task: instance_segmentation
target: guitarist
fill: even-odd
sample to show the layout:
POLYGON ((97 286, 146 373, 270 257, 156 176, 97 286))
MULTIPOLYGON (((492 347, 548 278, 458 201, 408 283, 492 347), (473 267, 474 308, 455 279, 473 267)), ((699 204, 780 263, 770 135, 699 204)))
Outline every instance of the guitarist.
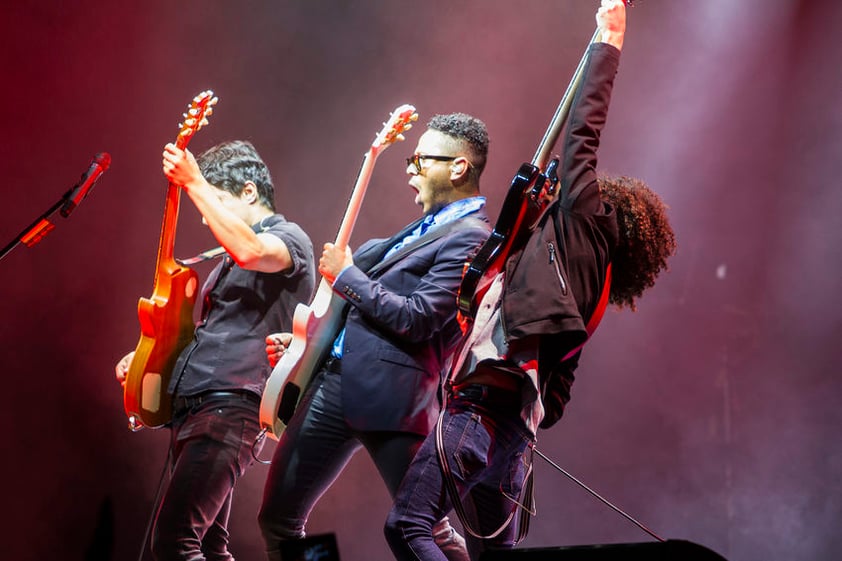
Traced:
MULTIPOLYGON (((487 239, 490 230, 479 188, 480 176, 486 164, 488 140, 485 124, 466 114, 433 116, 407 164, 409 184, 424 215, 389 239, 369 240, 355 253, 340 250, 331 243, 325 244, 318 269, 336 293, 349 303, 349 312, 328 359, 315 374, 276 447, 267 479, 259 520, 270 559, 281 560, 282 540, 305 537, 305 523, 317 500, 334 481, 355 452, 365 447, 393 497, 415 452, 434 425, 439 407, 439 389, 444 368, 461 335, 456 318, 456 296, 466 257, 487 239)), ((429 532, 451 560, 467 560, 464 542, 444 517, 429 532)), ((290 340, 290 334, 273 334, 265 339, 271 362, 276 362, 290 340)))
MULTIPOLYGON (((308 301, 316 284, 312 243, 302 229, 274 211, 274 189, 269 170, 252 145, 245 141, 232 141, 215 146, 195 159, 191 153, 168 143, 163 152, 163 171, 171 183, 185 190, 226 252, 210 275, 203 290, 201 318, 192 341, 177 359, 168 390, 173 397, 170 480, 157 512, 152 539, 152 550, 158 561, 207 559, 222 560, 234 559, 228 551, 227 526, 234 484, 252 462, 252 446, 259 431, 258 412, 263 385, 271 369, 263 353, 265 333, 291 328, 293 310, 298 303, 308 301)), ((117 380, 124 380, 133 352, 117 364, 117 380)))
POLYGON ((398 561, 437 560, 444 559, 430 539, 431 521, 439 520, 454 508, 462 519, 471 556, 475 561, 486 547, 511 548, 526 534, 527 516, 519 527, 515 515, 531 510, 530 459, 538 428, 550 425, 561 415, 578 361, 580 347, 592 329, 591 317, 599 317, 599 302, 609 282, 608 267, 612 262, 614 282, 610 284, 611 303, 634 307, 634 298, 652 283, 674 249, 674 238, 659 199, 642 185, 623 180, 601 190, 596 173, 596 152, 606 115, 625 33, 625 4, 618 0, 603 0, 596 17, 602 38, 590 47, 580 89, 574 99, 563 142, 559 196, 520 249, 510 254, 479 302, 473 325, 454 361, 449 378, 449 400, 436 431, 427 438, 410 467, 387 520, 385 533, 398 561))

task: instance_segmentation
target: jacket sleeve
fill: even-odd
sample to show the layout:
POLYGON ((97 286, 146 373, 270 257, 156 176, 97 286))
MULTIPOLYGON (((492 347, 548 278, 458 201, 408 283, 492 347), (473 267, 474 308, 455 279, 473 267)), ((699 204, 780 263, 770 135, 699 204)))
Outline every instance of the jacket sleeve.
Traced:
POLYGON ((581 84, 574 98, 563 141, 563 155, 559 175, 561 179, 560 202, 562 207, 569 209, 576 205, 578 212, 595 213, 599 211, 599 200, 596 178, 597 152, 601 132, 605 124, 614 80, 619 65, 620 51, 611 45, 604 43, 595 43, 590 46, 581 84))
POLYGON ((550 363, 548 368, 540 373, 542 403, 544 407, 544 417, 538 426, 542 429, 547 429, 554 425, 563 415, 565 407, 570 399, 570 390, 575 378, 574 373, 577 367, 581 351, 566 361, 546 361, 550 363))
POLYGON ((472 227, 453 231, 431 245, 409 254, 391 267, 376 279, 369 278, 357 265, 344 270, 333 286, 333 290, 355 307, 367 321, 371 322, 379 329, 409 343, 420 343, 427 340, 455 318, 457 306, 457 293, 467 258, 488 236, 488 229, 472 227))

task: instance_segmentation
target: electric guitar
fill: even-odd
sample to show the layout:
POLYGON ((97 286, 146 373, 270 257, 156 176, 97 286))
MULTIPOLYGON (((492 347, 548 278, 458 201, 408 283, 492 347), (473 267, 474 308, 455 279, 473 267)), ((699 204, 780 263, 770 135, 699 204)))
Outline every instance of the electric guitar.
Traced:
MULTIPOLYGON (((503 267, 507 259, 527 238, 557 195, 558 178, 556 174, 559 162, 557 158, 550 159, 550 155, 567 119, 573 99, 581 84, 590 45, 601 40, 601 29, 597 28, 592 37, 541 141, 531 162, 522 164, 514 178, 504 200, 498 219, 487 241, 481 246, 476 255, 466 266, 458 294, 459 320, 464 329, 469 317, 473 318, 482 295, 503 267)), ((632 6, 632 0, 625 0, 625 5, 632 6)))
MULTIPOLYGON (((293 339, 269 376, 261 400, 259 417, 261 426, 270 437, 277 440, 289 422, 307 385, 326 357, 344 322, 345 301, 334 294, 330 284, 322 277, 314 298, 309 306, 300 303, 296 308, 293 318, 293 339)), ((347 247, 377 157, 391 144, 404 138, 402 133, 409 130, 418 117, 412 105, 402 105, 393 111, 367 152, 354 187, 334 244, 342 250, 347 247)))
MULTIPOLYGON (((196 272, 177 263, 173 256, 181 188, 169 182, 159 245, 152 298, 139 300, 138 307, 141 335, 126 376, 124 388, 124 406, 132 431, 143 427, 158 428, 171 420, 172 406, 167 389, 175 361, 180 353, 192 338, 194 330, 192 313, 198 290, 198 276, 196 272)), ((197 131, 206 124, 218 100, 209 89, 197 95, 189 105, 175 143, 179 148, 184 149, 197 131)))

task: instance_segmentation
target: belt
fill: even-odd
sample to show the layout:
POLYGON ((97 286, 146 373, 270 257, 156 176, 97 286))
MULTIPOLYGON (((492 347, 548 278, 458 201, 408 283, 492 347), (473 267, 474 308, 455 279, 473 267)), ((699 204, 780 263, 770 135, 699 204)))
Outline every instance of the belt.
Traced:
POLYGON ((453 387, 452 392, 453 397, 459 399, 475 403, 482 403, 490 405, 515 405, 520 406, 521 400, 521 393, 515 391, 485 384, 468 383, 460 386, 453 387))
POLYGON ((245 401, 260 405, 261 396, 246 390, 232 390, 230 391, 208 391, 192 396, 176 397, 173 401, 173 409, 176 411, 193 408, 207 401, 219 399, 232 399, 245 401))

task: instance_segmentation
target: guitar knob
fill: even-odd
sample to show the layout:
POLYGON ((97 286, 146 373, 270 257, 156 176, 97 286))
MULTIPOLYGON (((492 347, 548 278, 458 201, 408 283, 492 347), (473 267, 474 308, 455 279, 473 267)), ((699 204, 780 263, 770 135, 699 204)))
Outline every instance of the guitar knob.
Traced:
POLYGON ((144 426, 135 415, 130 415, 128 418, 128 425, 129 429, 133 432, 137 432, 143 429, 144 426))

